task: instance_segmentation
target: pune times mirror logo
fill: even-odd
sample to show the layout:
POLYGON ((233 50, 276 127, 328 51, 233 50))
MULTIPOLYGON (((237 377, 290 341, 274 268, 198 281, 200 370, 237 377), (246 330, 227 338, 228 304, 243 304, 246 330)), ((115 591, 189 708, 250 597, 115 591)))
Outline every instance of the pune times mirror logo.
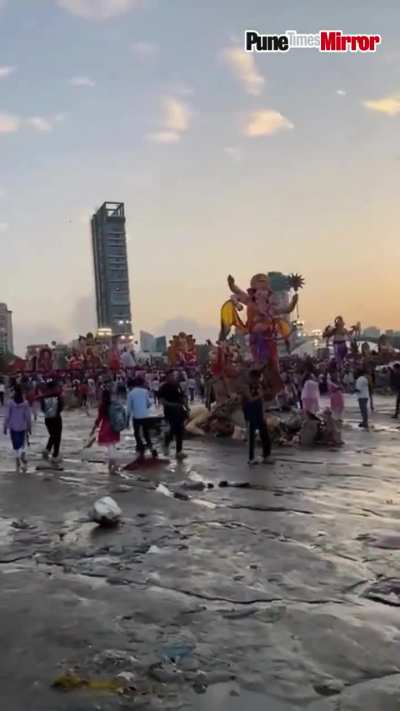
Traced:
POLYGON ((300 33, 295 30, 288 30, 281 34, 262 34, 254 30, 245 30, 244 47, 246 52, 271 53, 284 53, 294 49, 317 49, 322 53, 375 53, 378 46, 382 44, 382 34, 346 34, 341 30, 321 30, 317 33, 300 33))

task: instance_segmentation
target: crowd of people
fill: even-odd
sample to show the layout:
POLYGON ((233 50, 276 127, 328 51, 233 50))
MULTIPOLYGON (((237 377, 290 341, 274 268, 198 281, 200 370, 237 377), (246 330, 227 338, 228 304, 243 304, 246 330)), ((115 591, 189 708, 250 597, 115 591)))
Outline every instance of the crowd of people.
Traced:
MULTIPOLYGON (((32 424, 42 412, 49 439, 43 453, 43 460, 50 460, 52 466, 59 467, 63 425, 63 410, 78 406, 89 416, 96 409, 96 416, 87 446, 91 446, 95 441, 106 448, 109 473, 118 471, 116 444, 120 441, 121 433, 127 426, 132 426, 139 458, 144 457, 147 449, 154 458, 160 456, 153 438, 153 424, 163 418, 165 424, 162 450, 163 456, 169 456, 170 446, 174 441, 178 460, 184 459, 183 444, 185 425, 190 413, 190 407, 196 401, 202 402, 211 411, 215 400, 212 374, 207 367, 188 370, 182 368, 175 370, 136 367, 115 372, 105 370, 53 376, 35 373, 26 374, 7 380, 0 376, 0 406, 6 405, 4 420, 4 433, 9 432, 15 456, 17 470, 27 470, 26 450, 32 430, 32 424)), ((373 356, 367 364, 348 361, 338 365, 336 360, 296 359, 285 359, 282 363, 283 388, 273 404, 276 409, 283 411, 298 410, 317 431, 321 431, 321 396, 329 396, 329 422, 341 423, 344 413, 345 393, 354 394, 358 401, 361 417, 360 428, 369 429, 369 411, 375 409, 373 396, 377 381, 377 370, 373 356)), ((265 396, 262 373, 250 367, 240 392, 240 402, 247 427, 249 464, 259 463, 254 453, 257 433, 262 447, 262 462, 271 463, 271 442, 265 416, 265 396)), ((384 375, 396 397, 393 418, 400 416, 400 362, 387 367, 384 375)))

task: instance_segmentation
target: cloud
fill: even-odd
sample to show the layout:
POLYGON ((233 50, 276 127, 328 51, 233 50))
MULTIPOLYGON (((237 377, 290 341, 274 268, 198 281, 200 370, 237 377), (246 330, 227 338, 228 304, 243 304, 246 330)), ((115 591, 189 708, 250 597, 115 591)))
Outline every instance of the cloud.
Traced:
POLYGON ((381 99, 375 100, 368 100, 363 102, 364 107, 368 108, 368 109, 383 113, 390 116, 394 116, 400 113, 400 94, 385 97, 381 99))
POLYGON ((43 117, 39 116, 35 116, 27 119, 26 123, 35 130, 39 132, 49 132, 53 130, 53 124, 47 119, 43 117))
POLYGON ((17 66, 3 65, 5 66, 0 66, 0 80, 8 77, 13 74, 17 70, 17 66))
POLYGON ((341 96, 345 96, 347 95, 347 91, 342 89, 339 89, 336 91, 337 95, 341 96))
POLYGON ((5 189, 1 188, 0 189, 0 199, 4 199, 6 197, 7 193, 5 189))
POLYGON ((134 53, 140 61, 144 61, 155 58, 158 54, 160 49, 158 45, 154 43, 142 41, 132 43, 131 48, 134 53))
POLYGON ((180 138, 180 134, 172 131, 158 131, 160 132, 149 133, 148 138, 154 142, 158 143, 167 144, 171 144, 179 142, 180 138))
POLYGON ((285 117, 277 111, 264 109, 253 112, 248 115, 244 128, 244 134, 249 137, 257 137, 271 135, 283 130, 289 130, 294 128, 294 125, 285 117))
POLYGON ((9 227, 9 224, 6 222, 0 222, 0 233, 4 233, 8 231, 9 227))
POLYGON ((149 139, 159 143, 177 143, 185 132, 189 129, 191 121, 192 113, 188 106, 178 99, 171 97, 166 97, 163 101, 163 112, 162 127, 160 131, 148 135, 149 139))
POLYGON ((95 299, 94 294, 90 294, 78 298, 72 307, 70 319, 70 327, 74 337, 77 334, 83 334, 94 331, 96 326, 96 316, 95 299))
POLYGON ((62 122, 66 116, 63 114, 57 114, 50 117, 38 116, 34 116, 27 118, 25 122, 27 126, 28 126, 35 130, 35 131, 44 133, 49 132, 53 130, 56 124, 62 122))
POLYGON ((229 146, 224 148, 224 151, 233 162, 240 162, 242 158, 242 154, 239 148, 229 146))
POLYGON ((140 5, 140 0, 56 0, 58 6, 77 16, 90 20, 104 21, 123 14, 140 5))
POLYGON ((247 93, 254 96, 258 96, 262 93, 265 81, 263 77, 258 71, 255 60, 254 55, 246 52, 239 47, 228 47, 223 50, 222 55, 223 59, 230 68, 233 73, 243 86, 247 93))
POLYGON ((72 77, 69 81, 70 84, 75 87, 83 87, 92 88, 96 86, 96 82, 89 77, 85 76, 75 76, 77 77, 72 77))
POLYGON ((0 112, 0 134, 14 133, 18 131, 20 127, 21 121, 19 117, 15 115, 10 114, 6 112, 0 112))
POLYGON ((187 131, 189 127, 191 118, 191 110, 181 101, 171 97, 167 97, 163 102, 165 115, 165 125, 167 129, 178 133, 182 133, 187 131))

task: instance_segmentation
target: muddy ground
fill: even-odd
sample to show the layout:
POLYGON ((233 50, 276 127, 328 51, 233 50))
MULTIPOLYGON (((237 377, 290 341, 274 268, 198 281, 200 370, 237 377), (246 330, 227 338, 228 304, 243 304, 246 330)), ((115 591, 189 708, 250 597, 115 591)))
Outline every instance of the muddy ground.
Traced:
MULTIPOLYGON (((212 440, 187 442, 188 461, 109 479, 100 448, 81 452, 91 424, 84 413, 65 414, 64 472, 35 471, 45 439, 43 422, 36 423, 29 453, 30 473, 16 475, 7 439, 0 438, 0 674, 2 707, 8 711, 108 711, 120 709, 179 709, 228 711, 398 711, 400 704, 400 589, 399 470, 400 432, 390 416, 392 400, 380 398, 372 432, 358 431, 355 404, 349 404, 344 432, 345 446, 339 451, 284 448, 275 451, 276 465, 248 470, 244 444, 212 440), (123 510, 123 524, 116 530, 101 530, 87 520, 87 510, 98 497, 111 494, 123 510), (67 672, 87 681, 100 680, 116 687, 109 691, 88 688, 65 691, 52 688, 53 681, 67 672)), ((124 461, 132 460, 133 438, 127 434, 120 448, 124 461)))

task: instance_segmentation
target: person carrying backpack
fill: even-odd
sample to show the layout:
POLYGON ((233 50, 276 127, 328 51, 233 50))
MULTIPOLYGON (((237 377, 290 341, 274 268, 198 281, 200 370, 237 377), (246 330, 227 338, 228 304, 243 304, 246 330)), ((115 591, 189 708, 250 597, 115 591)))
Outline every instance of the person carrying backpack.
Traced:
POLYGON ((63 423, 61 414, 63 410, 64 404, 60 389, 54 381, 50 381, 47 385, 45 392, 41 399, 41 408, 45 419, 45 423, 49 436, 47 445, 41 456, 47 461, 52 453, 52 463, 59 465, 60 459, 60 455, 59 457, 62 435, 63 423))
POLYGON ((116 474, 118 470, 115 445, 120 441, 120 432, 126 427, 127 421, 125 408, 120 403, 112 401, 110 391, 104 388, 98 411, 98 415, 94 424, 91 434, 92 437, 98 428, 98 433, 97 440, 98 444, 107 448, 108 469, 110 474, 116 474))

